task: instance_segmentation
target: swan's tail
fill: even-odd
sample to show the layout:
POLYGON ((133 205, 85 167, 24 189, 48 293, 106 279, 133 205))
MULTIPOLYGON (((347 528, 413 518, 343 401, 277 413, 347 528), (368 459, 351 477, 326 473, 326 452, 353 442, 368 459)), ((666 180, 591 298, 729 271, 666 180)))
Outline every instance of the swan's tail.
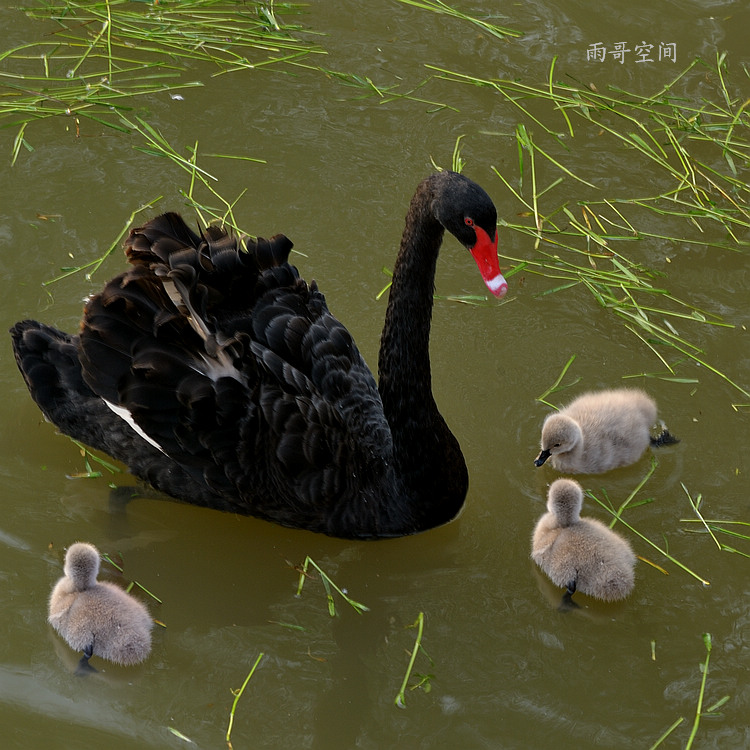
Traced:
POLYGON ((661 433, 655 437, 651 436, 650 442, 653 447, 661 447, 678 443, 681 441, 670 433, 666 427, 663 427, 661 433))
POLYGON ((24 320, 15 324, 10 330, 16 362, 33 398, 48 419, 55 422, 59 404, 65 402, 71 394, 87 392, 93 396, 83 381, 77 350, 77 338, 64 333, 54 328, 32 320, 24 320))
POLYGON ((195 503, 220 507, 221 498, 216 498, 204 484, 192 485, 193 480, 188 468, 183 470, 164 457, 162 453, 151 447, 123 420, 115 418, 103 399, 96 395, 84 381, 79 355, 79 338, 33 320, 25 320, 15 324, 10 330, 15 358, 33 399, 41 409, 45 417, 63 433, 81 442, 103 451, 127 464, 132 462, 135 474, 166 492, 178 497, 177 488, 190 486, 196 498, 195 503))
POLYGON ((55 424, 62 432, 90 445, 101 446, 101 427, 97 425, 98 420, 108 421, 109 417, 103 403, 84 382, 78 354, 78 336, 74 336, 33 320, 25 320, 15 324, 10 330, 16 362, 25 380, 32 397, 48 420, 55 424))

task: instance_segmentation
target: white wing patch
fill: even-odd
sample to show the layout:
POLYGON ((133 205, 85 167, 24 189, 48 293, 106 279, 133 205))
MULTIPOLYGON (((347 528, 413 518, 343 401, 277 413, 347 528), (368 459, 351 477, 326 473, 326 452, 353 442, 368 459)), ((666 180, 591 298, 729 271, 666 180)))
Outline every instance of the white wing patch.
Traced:
POLYGON ((168 455, 157 442, 144 432, 142 428, 136 424, 131 413, 125 408, 114 404, 104 399, 102 399, 108 408, 115 414, 122 419, 141 437, 154 447, 160 451, 165 455, 168 455))

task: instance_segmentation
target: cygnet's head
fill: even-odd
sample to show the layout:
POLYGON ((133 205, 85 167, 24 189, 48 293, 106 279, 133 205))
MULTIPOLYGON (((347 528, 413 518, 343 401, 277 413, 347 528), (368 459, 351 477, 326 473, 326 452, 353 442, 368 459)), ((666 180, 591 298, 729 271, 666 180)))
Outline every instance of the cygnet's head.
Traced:
POLYGON ((583 502, 583 490, 580 484, 572 479, 561 478, 554 481, 549 488, 547 506, 548 510, 555 515, 560 526, 569 526, 579 521, 583 502))
POLYGON ((565 414, 553 414, 548 416, 543 425, 541 441, 541 453, 535 462, 537 466, 541 466, 550 456, 571 451, 582 441, 582 432, 577 422, 565 414))
POLYGON ((64 569, 65 574, 73 583, 77 590, 84 590, 91 587, 96 583, 100 565, 100 556, 98 550, 91 544, 78 542, 70 546, 66 555, 64 569))

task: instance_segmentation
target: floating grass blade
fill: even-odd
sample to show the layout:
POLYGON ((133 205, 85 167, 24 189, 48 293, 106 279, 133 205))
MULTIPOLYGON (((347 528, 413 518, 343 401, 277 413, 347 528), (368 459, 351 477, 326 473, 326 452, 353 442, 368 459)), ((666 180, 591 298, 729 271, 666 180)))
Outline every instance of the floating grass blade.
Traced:
POLYGON ((72 438, 68 438, 79 448, 82 457, 84 458, 85 467, 86 471, 66 476, 71 479, 88 478, 98 478, 102 476, 102 472, 93 470, 89 459, 97 463, 104 468, 111 474, 120 473, 120 469, 113 464, 95 455, 82 443, 72 438))
POLYGON ((559 386, 568 370, 577 357, 574 353, 569 359, 556 380, 546 391, 536 398, 536 400, 554 409, 558 409, 552 404, 545 400, 551 394, 572 386, 579 382, 581 378, 578 378, 571 383, 565 386, 559 386))
MULTIPOLYGON (((424 624, 424 613, 420 611, 415 622, 407 627, 410 628, 417 628, 417 634, 414 646, 411 652, 409 662, 399 691, 394 700, 394 704, 400 708, 406 708, 405 699, 405 692, 415 664, 417 654, 420 650, 425 654, 433 665, 432 659, 427 655, 422 646, 422 640, 424 624)), ((417 683, 410 688, 410 691, 421 687, 425 692, 429 692, 431 688, 431 681, 435 675, 429 674, 416 675, 419 679, 417 683)))
POLYGON ((355 101, 363 100, 375 97, 382 106, 396 100, 412 101, 418 103, 428 105, 430 113, 445 109, 458 112, 456 108, 445 103, 417 96, 416 93, 428 83, 429 78, 421 81, 414 86, 406 89, 401 89, 402 83, 399 79, 398 83, 386 84, 376 84, 370 77, 356 74, 332 70, 321 66, 310 68, 317 70, 340 83, 344 87, 356 89, 360 92, 358 96, 353 97, 355 101))
POLYGON ((693 499, 685 484, 681 482, 681 485, 695 513, 703 524, 706 530, 710 535, 714 541, 718 549, 721 550, 722 546, 705 520, 699 510, 702 499, 700 493, 697 498, 693 499))
POLYGON ((162 198, 159 197, 154 199, 134 210, 124 224, 120 232, 107 249, 104 254, 97 259, 76 267, 66 269, 59 275, 42 283, 45 287, 81 271, 86 271, 86 279, 91 279, 93 274, 111 254, 114 250, 120 247, 122 240, 133 224, 135 217, 143 211, 151 207, 162 198))
MULTIPOLYGON (((711 582, 689 568, 669 553, 668 550, 661 547, 647 537, 623 519, 619 512, 612 507, 611 503, 607 503, 601 500, 591 491, 587 490, 586 495, 590 497, 604 509, 612 515, 614 521, 618 521, 669 560, 675 565, 680 568, 700 582, 703 586, 709 586, 711 582)), ((640 489, 653 472, 650 472, 639 484, 637 489, 640 489)), ((627 500, 623 504, 623 508, 630 503, 635 494, 631 493, 627 500)))
POLYGON ((236 691, 232 691, 235 696, 230 712, 229 722, 226 734, 226 741, 230 749, 233 747, 230 740, 234 719, 236 707, 239 700, 265 653, 260 652, 242 685, 240 689, 236 691))
POLYGON ((503 39, 506 37, 520 37, 524 35, 521 31, 499 26, 461 12, 441 0, 397 0, 401 3, 425 10, 428 10, 437 14, 444 15, 466 21, 478 27, 493 36, 499 39, 503 39))
POLYGON ((706 655, 705 662, 703 663, 701 684, 696 708, 695 717, 691 732, 684 750, 690 750, 698 730, 702 713, 702 707, 705 693, 705 689, 708 673, 708 669, 712 646, 712 639, 710 633, 703 633, 703 639, 706 650, 706 655))
POLYGON ((184 741, 190 744, 195 744, 193 740, 192 740, 174 727, 168 726, 167 729, 170 733, 179 739, 184 741))
POLYGON ((461 141, 465 135, 461 134, 456 138, 452 158, 452 170, 458 173, 462 173, 465 165, 465 161, 462 156, 461 151, 461 141))
POLYGON ((652 455, 651 460, 650 467, 643 479, 640 481, 623 502, 618 509, 615 516, 610 524, 610 528, 614 528, 617 521, 625 510, 630 504, 635 497, 654 473, 658 464, 655 458, 652 455))
POLYGON ((300 596, 305 581, 309 574, 307 569, 311 566, 318 572, 326 592, 329 613, 332 617, 336 615, 336 610, 332 590, 336 591, 359 615, 370 610, 363 604, 358 602, 350 597, 341 589, 332 580, 314 560, 309 556, 307 556, 302 566, 298 568, 299 572, 299 578, 296 596, 300 596))
MULTIPOLYGON (((134 585, 136 586, 153 599, 159 604, 163 604, 163 601, 140 583, 136 581, 131 581, 127 590, 130 591, 134 585)), ((102 553, 101 558, 120 572, 124 574, 124 568, 113 560, 111 556, 107 553, 102 553)))
POLYGON ((680 717, 667 729, 649 749, 650 750, 656 750, 672 733, 681 723, 685 720, 684 717, 680 717))
POLYGON ((750 522, 725 520, 711 520, 700 517, 697 519, 680 519, 681 523, 693 524, 691 523, 700 524, 706 528, 706 532, 699 529, 686 529, 686 531, 694 533, 709 533, 722 551, 729 552, 750 558, 750 554, 739 550, 726 544, 720 543, 714 533, 721 534, 745 541, 750 541, 750 535, 741 533, 731 528, 725 528, 725 526, 750 526, 750 522))

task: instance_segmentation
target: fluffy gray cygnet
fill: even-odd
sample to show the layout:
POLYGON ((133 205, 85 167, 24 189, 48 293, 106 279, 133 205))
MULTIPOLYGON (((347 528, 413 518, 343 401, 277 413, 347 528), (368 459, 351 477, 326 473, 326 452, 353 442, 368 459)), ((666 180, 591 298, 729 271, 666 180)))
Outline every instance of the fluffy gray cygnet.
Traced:
POLYGON ((144 661, 150 653, 153 622, 146 607, 115 584, 97 581, 100 564, 100 553, 92 544, 78 542, 70 546, 66 554, 63 577, 59 579, 52 591, 49 602, 49 622, 74 650, 82 651, 86 660, 94 655, 121 665, 131 665, 144 661))
POLYGON ((657 409, 655 401, 643 391, 635 389, 614 389, 582 394, 559 412, 548 415, 542 427, 541 451, 534 463, 539 468, 548 458, 554 468, 563 472, 596 474, 636 462, 650 445, 659 446, 680 442, 663 427, 659 437, 651 437, 650 428, 657 423, 657 409))
POLYGON ((575 480, 562 478, 553 482, 549 489, 547 505, 548 511, 537 522, 532 539, 532 558, 556 586, 565 587, 570 595, 577 590, 603 601, 614 601, 628 597, 634 586, 634 570, 636 558, 628 542, 597 519, 579 517, 583 502, 583 490, 575 480))

